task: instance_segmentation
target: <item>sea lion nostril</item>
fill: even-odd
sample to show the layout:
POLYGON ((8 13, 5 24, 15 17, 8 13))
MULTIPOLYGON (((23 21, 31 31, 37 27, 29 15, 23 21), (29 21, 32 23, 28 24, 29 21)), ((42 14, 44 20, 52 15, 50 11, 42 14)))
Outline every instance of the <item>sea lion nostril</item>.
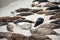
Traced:
POLYGON ((35 27, 43 23, 44 19, 42 18, 38 18, 34 26, 35 27))

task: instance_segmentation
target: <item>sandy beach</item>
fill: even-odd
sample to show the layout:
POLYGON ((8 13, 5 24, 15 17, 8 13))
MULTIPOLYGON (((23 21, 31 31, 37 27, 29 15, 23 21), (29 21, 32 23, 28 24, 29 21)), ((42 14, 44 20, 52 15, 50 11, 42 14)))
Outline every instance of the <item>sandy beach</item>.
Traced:
MULTIPOLYGON (((3 7, 4 8, 0 8, 0 17, 7 16, 15 16, 11 14, 12 13, 10 12, 20 8, 32 8, 31 5, 33 0, 16 0, 18 1, 14 0, 10 0, 12 1, 9 1, 9 5, 6 3, 7 6, 3 7), (13 2, 14 1, 16 2, 13 2), (10 3, 11 2, 13 3, 10 3)), ((36 22, 37 18, 42 17, 40 18, 44 18, 44 23, 42 24, 46 24, 51 22, 52 21, 54 20, 49 20, 49 18, 53 15, 48 16, 50 15, 46 16, 45 15, 45 14, 40 15, 36 14, 28 16, 24 17, 29 20, 31 20, 35 22, 36 22)), ((15 27, 14 30, 15 34, 16 33, 22 34, 26 36, 30 36, 31 35, 30 30, 23 30, 15 27)), ((60 36, 52 35, 46 35, 49 37, 53 40, 60 40, 60 36)), ((0 28, 0 32, 8 32, 6 29, 6 25, 1 27, 0 28)), ((53 30, 60 34, 60 29, 57 29, 53 30)), ((33 27, 34 25, 33 23, 32 28, 33 29, 35 28, 33 27)), ((0 39, 1 40, 7 40, 5 39, 0 39)), ((4 4, 2 5, 1 3, 2 6, 1 7, 4 5, 6 5, 4 4)), ((43 7, 42 9, 44 9, 43 7)))

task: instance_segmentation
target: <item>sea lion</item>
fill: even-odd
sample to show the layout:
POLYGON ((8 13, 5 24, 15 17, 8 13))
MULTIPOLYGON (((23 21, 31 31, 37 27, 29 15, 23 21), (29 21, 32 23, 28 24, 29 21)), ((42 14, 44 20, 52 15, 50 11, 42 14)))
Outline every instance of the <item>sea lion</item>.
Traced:
POLYGON ((35 27, 36 27, 41 24, 43 23, 44 19, 42 18, 38 18, 34 26, 35 27))
POLYGON ((31 12, 20 12, 20 14, 15 15, 18 16, 20 15, 21 16, 26 16, 33 15, 33 13, 31 12))
POLYGON ((19 20, 15 20, 14 23, 16 24, 22 22, 34 23, 33 21, 28 20, 24 19, 26 20, 22 19, 17 19, 19 20))
POLYGON ((58 5, 60 4, 59 2, 50 2, 50 3, 58 5))
POLYGON ((32 9, 31 12, 36 13, 39 11, 42 11, 44 9, 32 9))
POLYGON ((47 36, 45 35, 33 34, 29 37, 29 40, 53 40, 51 39, 47 36))
POLYGON ((14 25, 13 27, 13 25, 8 23, 7 26, 7 30, 11 32, 13 32, 14 25))
POLYGON ((48 2, 45 6, 44 4, 44 7, 51 7, 58 6, 56 4, 48 2))
POLYGON ((54 12, 59 13, 60 11, 60 9, 56 9, 58 10, 54 10, 54 12))
POLYGON ((39 27, 40 28, 46 28, 55 29, 60 28, 60 26, 58 24, 52 23, 48 23, 50 24, 44 24, 39 27))
POLYGON ((11 34, 13 33, 6 32, 0 32, 0 38, 8 38, 13 35, 11 34))
POLYGON ((33 7, 39 4, 38 1, 33 1, 31 7, 33 7))
POLYGON ((13 22, 15 20, 19 19, 23 19, 25 18, 19 17, 15 17, 17 16, 11 17, 7 17, 9 16, 5 17, 0 17, 0 22, 13 22))
POLYGON ((44 11, 38 11, 37 14, 41 14, 50 15, 54 15, 55 13, 55 12, 50 10, 46 10, 44 11))
POLYGON ((39 3, 42 2, 48 2, 48 0, 35 0, 33 1, 38 1, 39 3))
POLYGON ((58 18, 53 21, 50 22, 53 23, 60 25, 60 18, 58 18))
POLYGON ((50 20, 58 18, 60 18, 60 12, 57 13, 53 16, 50 17, 50 20))
POLYGON ((32 10, 29 8, 20 8, 14 11, 18 12, 26 12, 32 10))
POLYGON ((27 40, 27 37, 21 34, 14 33, 4 32, 0 32, 0 38, 7 38, 9 40, 27 40))
POLYGON ((60 7, 56 6, 52 7, 50 7, 45 10, 53 10, 60 9, 60 7))
POLYGON ((7 22, 0 22, 0 26, 7 25, 9 23, 7 22))
POLYGON ((30 29, 31 33, 34 33, 44 35, 60 35, 54 31, 52 30, 54 29, 44 28, 36 28, 38 29, 33 30, 35 31, 31 30, 30 29))

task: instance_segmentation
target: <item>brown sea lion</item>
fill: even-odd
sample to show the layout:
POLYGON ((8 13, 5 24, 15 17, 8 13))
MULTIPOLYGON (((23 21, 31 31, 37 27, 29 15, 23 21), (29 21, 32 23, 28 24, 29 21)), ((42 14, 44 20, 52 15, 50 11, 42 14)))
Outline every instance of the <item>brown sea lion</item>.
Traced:
POLYGON ((31 12, 20 12, 20 14, 15 15, 18 16, 20 15, 21 16, 26 16, 33 15, 33 13, 31 12))
POLYGON ((0 38, 7 38, 9 40, 26 40, 28 38, 24 36, 25 35, 14 33, 4 32, 0 32, 0 38))
POLYGON ((54 15, 55 13, 55 12, 50 10, 46 10, 44 11, 40 11, 36 13, 39 14, 43 14, 50 15, 54 15))
POLYGON ((21 19, 25 19, 21 17, 10 17, 6 16, 8 17, 0 17, 0 22, 13 22, 14 20, 21 19))
POLYGON ((49 7, 45 10, 55 10, 60 9, 60 7, 58 6, 52 6, 54 7, 49 7))
POLYGON ((58 5, 60 4, 60 2, 50 2, 50 3, 58 5))
POLYGON ((44 28, 36 28, 38 29, 33 30, 35 31, 31 30, 30 29, 31 33, 34 33, 44 35, 60 35, 54 31, 52 30, 54 29, 44 28))
POLYGON ((5 22, 0 22, 0 26, 7 25, 9 23, 5 22))
POLYGON ((60 26, 58 24, 52 23, 48 23, 50 24, 44 24, 39 27, 40 28, 46 28, 55 29, 60 28, 60 26))
POLYGON ((29 37, 29 40, 53 40, 51 39, 47 36, 45 35, 33 34, 29 37))
POLYGON ((32 9, 31 12, 36 13, 39 11, 42 11, 44 9, 32 9))
POLYGON ((51 7, 58 6, 56 4, 48 2, 45 6, 44 4, 44 7, 51 7))
POLYGON ((29 8, 20 8, 14 11, 18 12, 26 12, 32 10, 29 8))
POLYGON ((60 12, 58 13, 57 13, 53 16, 50 17, 50 20, 58 18, 60 18, 60 12))
POLYGON ((53 21, 50 22, 53 23, 54 23, 59 25, 60 27, 60 18, 58 18, 53 21))

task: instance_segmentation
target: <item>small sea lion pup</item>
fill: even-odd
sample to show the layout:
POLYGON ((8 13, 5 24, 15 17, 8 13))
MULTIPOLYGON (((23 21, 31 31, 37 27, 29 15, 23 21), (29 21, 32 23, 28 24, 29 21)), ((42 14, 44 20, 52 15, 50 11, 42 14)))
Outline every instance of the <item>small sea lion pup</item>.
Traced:
POLYGON ((34 33, 44 35, 60 35, 60 34, 59 34, 54 31, 52 30, 54 29, 44 28, 39 28, 35 29, 34 31, 32 30, 30 30, 32 34, 34 33))
POLYGON ((57 13, 53 16, 50 17, 50 20, 60 18, 60 12, 58 13, 57 13))
POLYGON ((47 36, 45 35, 33 34, 29 37, 29 40, 53 40, 51 39, 47 36))
POLYGON ((14 33, 4 32, 0 32, 0 38, 5 38, 9 40, 27 40, 27 37, 21 34, 14 33))
POLYGON ((44 11, 38 11, 37 14, 41 14, 50 15, 54 15, 56 13, 54 11, 50 10, 46 10, 44 11))
POLYGON ((38 18, 34 26, 35 27, 36 27, 41 24, 43 23, 44 19, 42 18, 38 18))
POLYGON ((12 24, 8 23, 7 26, 7 30, 11 32, 13 32, 13 30, 14 26, 12 24))
POLYGON ((44 24, 39 27, 40 28, 46 28, 55 29, 60 28, 60 25, 56 24, 51 22, 52 23, 46 24, 44 24))

